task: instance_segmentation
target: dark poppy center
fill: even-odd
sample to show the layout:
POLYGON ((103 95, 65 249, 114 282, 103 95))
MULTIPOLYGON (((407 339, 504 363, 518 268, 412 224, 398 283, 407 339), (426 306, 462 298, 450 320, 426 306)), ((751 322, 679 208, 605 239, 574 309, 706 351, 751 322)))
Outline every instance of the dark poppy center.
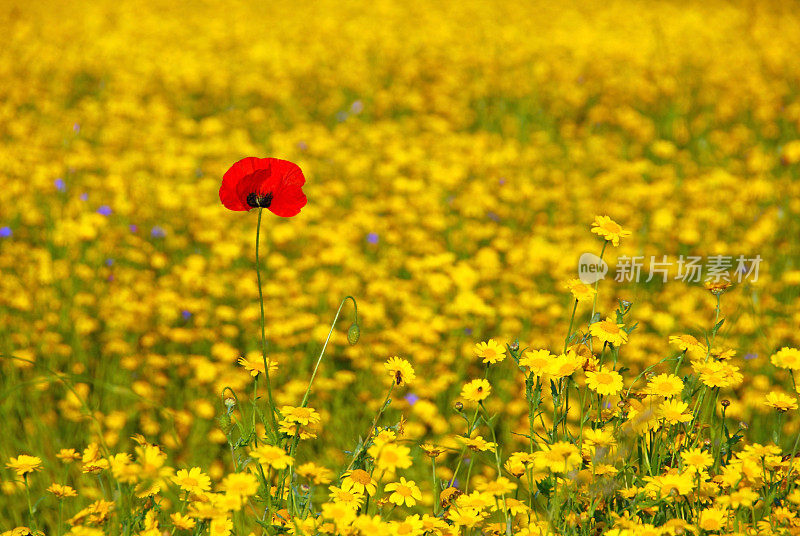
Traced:
POLYGON ((274 195, 270 192, 266 194, 249 193, 246 199, 247 203, 250 207, 257 208, 268 208, 271 204, 274 195))

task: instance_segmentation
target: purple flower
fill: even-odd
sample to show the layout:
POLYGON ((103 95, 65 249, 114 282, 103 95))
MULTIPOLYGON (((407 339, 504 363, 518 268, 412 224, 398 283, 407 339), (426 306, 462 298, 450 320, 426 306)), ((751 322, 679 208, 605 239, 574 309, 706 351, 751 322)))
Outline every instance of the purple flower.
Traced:
POLYGON ((752 353, 748 353, 744 355, 744 359, 747 360, 751 360, 756 359, 758 358, 758 354, 752 353))
POLYGON ((0 227, 0 238, 4 238, 12 236, 13 233, 10 227, 6 226, 2 226, 4 227, 0 227))
POLYGON ((377 233, 371 232, 367 234, 367 241, 371 244, 377 244, 379 240, 379 236, 377 233))
POLYGON ((351 112, 355 114, 359 114, 363 110, 364 106, 361 100, 357 100, 352 103, 351 108, 351 112))
POLYGON ((412 406, 419 400, 419 396, 413 393, 410 393, 405 396, 405 400, 412 406))
POLYGON ((187 310, 183 310, 181 313, 183 319, 186 320, 190 319, 192 317, 192 313, 191 312, 187 310))
POLYGON ((112 266, 114 263, 114 259, 110 258, 107 258, 105 261, 106 266, 112 266))
POLYGON ((112 209, 107 205, 102 205, 101 207, 97 209, 97 213, 98 213, 104 216, 108 216, 112 214, 112 209))
POLYGON ((61 178, 57 178, 54 182, 54 184, 58 191, 64 192, 66 189, 66 185, 63 179, 61 178))
POLYGON ((162 227, 158 226, 153 226, 151 230, 151 236, 155 238, 163 238, 167 235, 165 231, 162 227))
POLYGON ((490 212, 487 213, 488 218, 496 222, 499 222, 500 218, 499 217, 496 213, 490 211, 490 212))
POLYGON ((80 131, 80 126, 77 122, 73 124, 73 130, 76 134, 77 133, 80 131))
POLYGON ((80 195, 80 199, 83 201, 86 201, 88 198, 88 193, 83 193, 80 195))
POLYGON ((130 224, 129 227, 130 232, 133 233, 137 233, 138 231, 138 226, 134 224, 130 224))

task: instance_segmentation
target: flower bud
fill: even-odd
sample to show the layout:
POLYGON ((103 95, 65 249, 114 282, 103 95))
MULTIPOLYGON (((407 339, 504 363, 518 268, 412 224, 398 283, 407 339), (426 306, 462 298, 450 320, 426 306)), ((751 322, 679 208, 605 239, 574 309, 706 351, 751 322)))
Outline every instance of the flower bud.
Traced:
POLYGON ((357 323, 354 322, 348 330, 347 334, 347 338, 348 342, 351 346, 356 344, 358 342, 360 335, 360 328, 357 323))

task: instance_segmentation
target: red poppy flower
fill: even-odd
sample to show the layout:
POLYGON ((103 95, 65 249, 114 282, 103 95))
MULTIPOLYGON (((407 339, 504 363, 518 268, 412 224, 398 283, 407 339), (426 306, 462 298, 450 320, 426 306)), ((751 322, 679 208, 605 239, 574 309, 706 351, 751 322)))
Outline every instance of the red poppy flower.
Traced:
POLYGON ((306 179, 298 165, 288 161, 274 158, 261 158, 249 157, 238 161, 225 173, 219 193, 222 204, 230 210, 245 211, 255 208, 266 208, 277 216, 290 217, 297 215, 308 201, 302 189, 306 179))

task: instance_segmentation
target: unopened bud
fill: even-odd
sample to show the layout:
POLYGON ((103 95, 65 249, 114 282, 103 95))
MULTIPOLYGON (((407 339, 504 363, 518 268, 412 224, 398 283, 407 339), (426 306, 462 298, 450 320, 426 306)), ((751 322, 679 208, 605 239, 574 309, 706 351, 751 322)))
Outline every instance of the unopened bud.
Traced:
POLYGON ((722 407, 726 408, 730 406, 731 402, 727 399, 723 399, 721 402, 722 407))
POLYGON ((360 328, 357 323, 354 322, 348 330, 347 335, 347 340, 350 345, 354 345, 358 342, 360 335, 360 328))
POLYGON ((460 402, 456 402, 454 406, 456 411, 460 412, 462 411, 464 406, 462 402, 458 401, 460 402))
POLYGON ((516 340, 509 344, 509 347, 512 352, 517 352, 519 349, 519 342, 520 341, 516 340))

